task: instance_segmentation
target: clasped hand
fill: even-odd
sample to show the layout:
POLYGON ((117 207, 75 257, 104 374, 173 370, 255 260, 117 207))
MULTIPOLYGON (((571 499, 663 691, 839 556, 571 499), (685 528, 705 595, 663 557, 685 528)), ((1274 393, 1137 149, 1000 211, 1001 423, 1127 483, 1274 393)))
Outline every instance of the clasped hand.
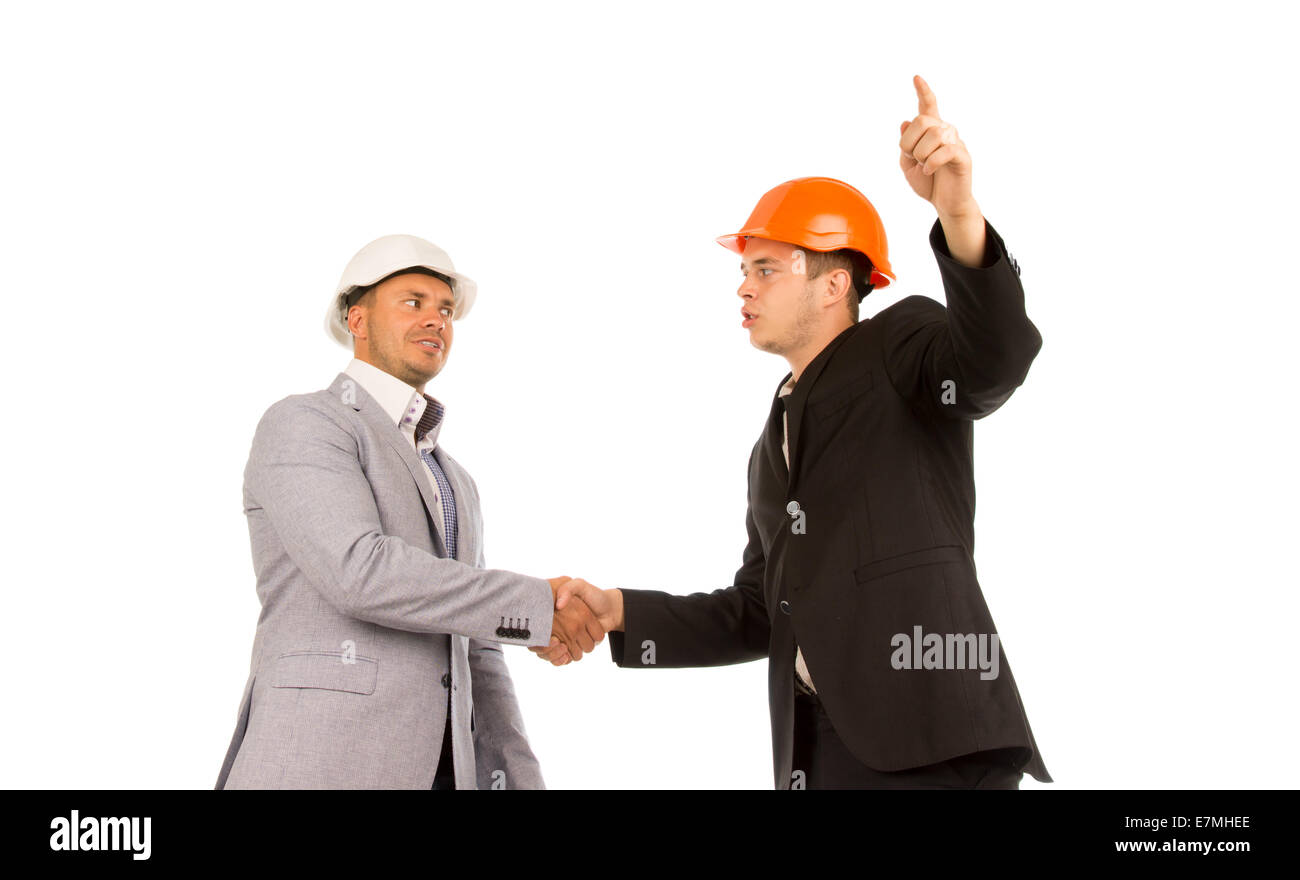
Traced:
POLYGON ((552 589, 555 606, 550 644, 545 647, 532 647, 528 649, 554 665, 561 666, 581 658, 584 652, 591 652, 614 626, 613 611, 603 591, 584 580, 566 576, 548 579, 552 589))

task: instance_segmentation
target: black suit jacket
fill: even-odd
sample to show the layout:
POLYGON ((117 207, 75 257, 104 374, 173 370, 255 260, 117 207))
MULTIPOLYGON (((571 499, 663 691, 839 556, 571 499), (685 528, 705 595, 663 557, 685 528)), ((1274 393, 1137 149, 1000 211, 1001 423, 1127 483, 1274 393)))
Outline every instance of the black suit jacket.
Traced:
MULTIPOLYGON (((1020 767, 1042 782, 1052 781, 1040 756, 1003 650, 997 677, 986 680, 972 658, 962 668, 898 669, 890 661, 900 653, 895 634, 990 635, 997 632, 979 586, 973 561, 975 496, 971 422, 998 409, 1024 380, 1042 339, 1026 315, 1018 268, 995 229, 986 224, 988 246, 982 268, 965 267, 952 258, 937 220, 930 234, 948 305, 914 295, 843 331, 809 364, 788 398, 774 397, 771 413, 749 461, 748 544, 732 587, 682 597, 656 591, 624 590, 625 632, 610 634, 612 660, 622 667, 659 668, 721 665, 768 657, 775 784, 786 789, 791 780, 795 648, 801 647, 813 681, 838 736, 861 762, 880 770, 900 770, 988 749, 1017 747, 1020 767), (781 451, 783 406, 788 409, 789 471, 781 451), (799 527, 789 508, 794 502, 803 516, 799 527)), ((955 653, 946 664, 963 665, 955 653)))

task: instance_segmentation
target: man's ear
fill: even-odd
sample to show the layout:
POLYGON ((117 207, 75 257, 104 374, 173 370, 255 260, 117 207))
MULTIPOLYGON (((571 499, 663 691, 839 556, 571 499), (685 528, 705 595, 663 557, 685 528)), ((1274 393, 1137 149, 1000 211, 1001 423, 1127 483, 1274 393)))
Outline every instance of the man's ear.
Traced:
POLYGON ((841 306, 845 297, 850 295, 857 296, 852 287, 852 279, 850 273, 843 269, 832 269, 827 274, 827 285, 823 300, 823 308, 829 308, 841 306))
POLYGON ((356 337, 365 338, 364 325, 366 316, 364 308, 358 305, 354 305, 349 310, 347 317, 347 327, 354 339, 354 346, 356 337))

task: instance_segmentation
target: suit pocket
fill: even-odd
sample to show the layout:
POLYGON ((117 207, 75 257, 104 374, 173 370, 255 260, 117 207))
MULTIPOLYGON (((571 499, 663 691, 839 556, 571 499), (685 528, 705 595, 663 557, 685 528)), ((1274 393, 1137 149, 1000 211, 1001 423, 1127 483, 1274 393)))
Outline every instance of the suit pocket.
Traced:
POLYGON ((326 652, 289 652, 279 656, 275 662, 271 682, 272 688, 315 688, 368 695, 374 692, 377 680, 377 659, 326 652))
POLYGON ((822 420, 834 415, 858 398, 872 389, 872 373, 867 371, 860 374, 821 397, 809 400, 809 407, 815 417, 822 420))
POLYGON ((855 580, 860 584, 868 582, 884 576, 920 566, 954 562, 965 562, 969 559, 965 548, 959 545, 946 545, 902 554, 868 563, 854 571, 855 580))

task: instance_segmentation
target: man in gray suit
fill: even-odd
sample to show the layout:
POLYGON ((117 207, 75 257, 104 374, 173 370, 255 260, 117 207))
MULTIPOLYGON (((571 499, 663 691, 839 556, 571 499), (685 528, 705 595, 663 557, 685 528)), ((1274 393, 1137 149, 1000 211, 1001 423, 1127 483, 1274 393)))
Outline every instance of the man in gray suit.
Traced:
POLYGON ((477 290, 438 247, 414 236, 383 236, 359 251, 345 270, 325 318, 330 337, 353 350, 354 358, 326 390, 286 397, 269 407, 257 426, 245 472, 243 493, 261 609, 235 731, 215 788, 544 788, 538 762, 531 751, 500 644, 539 646, 562 644, 578 656, 593 649, 605 633, 583 603, 554 611, 555 591, 562 582, 484 568, 479 501, 474 480, 437 443, 445 407, 422 389, 447 363, 455 320, 466 316, 477 290))

